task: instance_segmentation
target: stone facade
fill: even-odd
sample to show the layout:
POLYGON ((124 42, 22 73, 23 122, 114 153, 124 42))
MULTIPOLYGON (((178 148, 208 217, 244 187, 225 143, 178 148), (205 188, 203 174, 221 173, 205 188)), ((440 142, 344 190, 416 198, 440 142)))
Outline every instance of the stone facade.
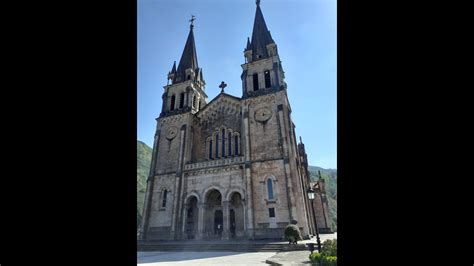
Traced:
POLYGON ((157 120, 157 127, 154 142, 151 167, 145 201, 143 220, 140 230, 140 238, 150 240, 203 239, 225 239, 234 238, 257 239, 281 239, 284 227, 295 219, 304 236, 308 237, 314 226, 306 193, 309 183, 306 156, 303 143, 297 144, 284 75, 276 45, 267 28, 258 2, 252 38, 247 41, 247 46, 244 52, 245 62, 241 76, 243 93, 241 98, 226 94, 223 86, 221 93, 208 103, 202 71, 198 66, 192 25, 178 68, 175 63, 167 78, 172 82, 164 87, 162 112, 157 120))

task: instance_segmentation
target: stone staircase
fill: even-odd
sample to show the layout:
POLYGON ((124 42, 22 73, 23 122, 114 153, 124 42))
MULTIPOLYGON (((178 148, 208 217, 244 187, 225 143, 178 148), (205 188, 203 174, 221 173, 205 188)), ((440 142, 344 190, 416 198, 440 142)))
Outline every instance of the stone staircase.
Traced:
POLYGON ((198 242, 192 241, 175 241, 171 242, 161 241, 139 241, 137 244, 137 251, 210 251, 221 251, 244 252, 267 252, 290 251, 295 251, 308 250, 308 247, 304 244, 273 243, 265 242, 254 242, 246 241, 242 242, 208 241, 209 242, 203 241, 198 242))

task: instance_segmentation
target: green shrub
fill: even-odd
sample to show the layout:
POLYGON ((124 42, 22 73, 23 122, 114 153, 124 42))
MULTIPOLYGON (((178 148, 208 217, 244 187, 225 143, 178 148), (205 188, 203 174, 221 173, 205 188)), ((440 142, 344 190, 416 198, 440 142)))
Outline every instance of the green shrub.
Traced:
POLYGON ((314 264, 317 263, 319 263, 315 265, 318 265, 321 260, 322 257, 320 253, 314 252, 315 253, 311 253, 309 256, 310 261, 314 264))
POLYGON ((321 266, 337 266, 337 257, 335 256, 322 256, 321 262, 321 266))
POLYGON ((302 240, 302 238, 301 233, 299 229, 296 225, 291 224, 285 227, 285 229, 284 234, 285 232, 285 238, 287 241, 296 243, 297 241, 302 240))
POLYGON ((335 239, 333 240, 327 240, 322 243, 321 254, 324 256, 337 256, 337 240, 335 239))

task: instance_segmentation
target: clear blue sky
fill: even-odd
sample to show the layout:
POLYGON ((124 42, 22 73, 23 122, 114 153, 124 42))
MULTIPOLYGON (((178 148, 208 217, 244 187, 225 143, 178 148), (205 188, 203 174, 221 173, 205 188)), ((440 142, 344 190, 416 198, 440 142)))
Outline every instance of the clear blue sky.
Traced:
MULTIPOLYGON (((174 61, 179 62, 189 30, 189 21, 191 14, 196 16, 194 31, 199 65, 203 70, 209 102, 220 92, 218 86, 223 79, 228 85, 226 93, 240 97, 242 93, 240 77, 244 60, 243 50, 246 44, 247 37, 251 37, 256 6, 254 0, 138 0, 138 67, 137 72, 138 84, 138 117, 137 138, 152 147, 156 124, 155 119, 161 111, 163 87, 167 82, 167 74, 171 69, 174 61)), ((337 168, 336 76, 336 0, 261 0, 261 7, 266 23, 277 46, 288 86, 288 94, 292 110, 292 118, 296 126, 297 137, 302 136, 308 156, 309 164, 326 168, 337 168)))

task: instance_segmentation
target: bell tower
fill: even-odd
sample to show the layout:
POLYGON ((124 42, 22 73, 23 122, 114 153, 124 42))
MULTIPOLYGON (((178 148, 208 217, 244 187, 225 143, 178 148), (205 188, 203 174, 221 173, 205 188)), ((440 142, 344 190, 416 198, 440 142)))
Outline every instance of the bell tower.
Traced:
POLYGON ((202 68, 199 68, 193 32, 195 16, 190 19, 190 29, 186 43, 180 60, 177 69, 176 66, 176 62, 174 62, 172 69, 168 74, 168 84, 164 87, 162 112, 161 112, 160 117, 187 112, 196 113, 202 108, 203 108, 207 101, 207 96, 205 92, 205 82, 203 78, 202 68))
POLYGON ((278 53, 277 46, 272 37, 266 25, 260 6, 260 1, 256 0, 257 5, 254 22, 251 41, 248 37, 246 47, 244 51, 245 63, 241 65, 243 69, 242 75, 241 75, 243 91, 243 98, 261 95, 273 92, 277 90, 281 90, 286 89, 286 84, 284 81, 284 74, 278 53))
POLYGON ((244 51, 245 63, 241 65, 243 69, 241 77, 242 81, 243 93, 241 102, 243 119, 243 134, 242 141, 244 145, 245 178, 249 184, 248 191, 253 191, 248 195, 249 201, 248 210, 250 223, 248 227, 255 237, 260 237, 273 235, 277 237, 283 226, 295 220, 305 236, 309 235, 308 203, 305 196, 307 183, 299 165, 300 161, 296 141, 295 126, 291 118, 291 110, 284 73, 276 44, 268 29, 262 13, 259 0, 257 0, 252 36, 247 39, 247 44, 244 51))

